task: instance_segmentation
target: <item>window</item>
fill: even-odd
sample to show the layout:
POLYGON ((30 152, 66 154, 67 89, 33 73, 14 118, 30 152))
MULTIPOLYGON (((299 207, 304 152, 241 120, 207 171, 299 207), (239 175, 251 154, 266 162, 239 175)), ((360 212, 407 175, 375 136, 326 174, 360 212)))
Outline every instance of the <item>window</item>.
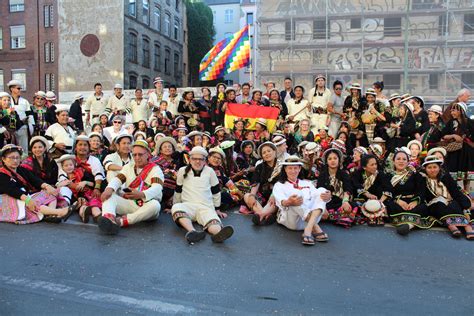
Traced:
POLYGON ((147 68, 151 67, 150 66, 150 51, 149 40, 145 39, 143 39, 143 45, 142 49, 143 55, 143 60, 142 65, 147 68))
POLYGON ((45 62, 47 63, 54 62, 55 57, 54 50, 54 43, 50 42, 48 42, 44 44, 44 50, 45 62))
POLYGON ((415 10, 428 10, 437 8, 441 8, 443 5, 443 4, 436 0, 413 0, 412 3, 412 8, 415 10))
POLYGON ((165 74, 169 74, 168 75, 171 73, 170 64, 170 55, 171 53, 169 49, 166 49, 165 52, 165 74))
POLYGON ((178 0, 176 0, 175 5, 176 12, 177 10, 179 13, 180 5, 180 1, 178 0))
POLYGON ((136 17, 136 0, 129 0, 128 9, 128 14, 134 17, 136 17))
POLYGON ((389 37, 396 37, 401 36, 401 17, 396 17, 392 18, 385 18, 384 21, 384 36, 389 37))
POLYGON ((24 48, 26 47, 25 38, 25 28, 24 24, 19 26, 12 26, 10 27, 11 45, 11 49, 19 49, 24 48))
POLYGON ((461 76, 462 85, 461 88, 467 88, 471 90, 473 90, 474 88, 474 73, 463 73, 461 76))
POLYGON ((179 20, 176 19, 174 23, 174 39, 177 40, 179 39, 179 20))
POLYGON ((361 27, 361 18, 354 18, 350 20, 350 28, 353 29, 360 29, 361 27))
POLYGON ((133 34, 135 33, 130 33, 129 52, 129 61, 135 63, 137 63, 138 59, 137 58, 137 35, 133 34))
POLYGON ((286 21, 285 24, 285 40, 289 41, 295 39, 295 25, 294 21, 286 21))
POLYGON ((16 80, 20 81, 22 86, 22 90, 27 90, 26 81, 26 70, 24 69, 13 69, 11 72, 11 76, 12 80, 16 80))
POLYGON ((438 81, 439 79, 438 74, 430 74, 429 77, 429 89, 434 90, 438 90, 438 81))
POLYGON ((161 49, 160 45, 155 44, 154 47, 154 70, 160 71, 161 69, 161 49))
POLYGON ((149 16, 149 0, 143 0, 143 4, 142 6, 143 10, 142 14, 143 13, 142 19, 143 23, 144 23, 148 25, 150 21, 149 16))
POLYGON ((225 11, 224 22, 227 23, 232 23, 233 21, 233 10, 231 9, 226 9, 225 11))
POLYGON ((9 0, 9 6, 10 12, 20 12, 24 11, 24 0, 9 0))
POLYGON ((171 28, 170 23, 171 17, 169 13, 166 13, 165 16, 165 30, 164 28, 165 35, 166 35, 170 37, 171 35, 171 28))
POLYGON ((156 30, 161 31, 161 11, 160 7, 156 6, 155 9, 153 16, 154 16, 154 25, 156 30))
POLYGON ((130 74, 129 77, 129 88, 132 89, 136 89, 137 87, 137 76, 134 74, 130 74))
POLYGON ((45 90, 48 91, 55 91, 55 75, 50 73, 46 73, 48 74, 45 74, 45 90))
POLYGON ((250 25, 253 24, 254 18, 254 17, 253 13, 247 13, 246 18, 246 24, 250 25))
POLYGON ((471 14, 465 14, 464 17, 464 34, 466 35, 470 35, 474 34, 474 13, 469 13, 471 14))
POLYGON ((53 5, 45 5, 43 8, 44 26, 46 28, 55 26, 54 25, 54 9, 53 5))
POLYGON ((447 31, 447 27, 449 28, 449 27, 446 22, 446 16, 447 15, 443 14, 439 16, 438 23, 438 34, 439 36, 443 36, 447 34, 448 31, 449 33, 449 29, 447 31))
POLYGON ((390 90, 400 90, 401 78, 400 74, 385 74, 384 73, 383 78, 385 89, 390 90))
POLYGON ((0 50, 3 49, 3 29, 4 28, 0 27, 0 50))
POLYGON ((149 78, 144 77, 142 80, 142 89, 148 89, 150 85, 150 83, 149 85, 150 81, 149 78))
MULTIPOLYGON (((326 21, 324 20, 314 20, 313 23, 313 38, 314 40, 321 39, 326 39, 326 21)), ((329 34, 328 32, 328 36, 329 38, 329 34)))
POLYGON ((174 73, 175 77, 180 77, 179 68, 179 55, 176 51, 174 54, 174 73))
POLYGON ((4 74, 2 69, 0 69, 0 92, 3 92, 4 90, 4 74))

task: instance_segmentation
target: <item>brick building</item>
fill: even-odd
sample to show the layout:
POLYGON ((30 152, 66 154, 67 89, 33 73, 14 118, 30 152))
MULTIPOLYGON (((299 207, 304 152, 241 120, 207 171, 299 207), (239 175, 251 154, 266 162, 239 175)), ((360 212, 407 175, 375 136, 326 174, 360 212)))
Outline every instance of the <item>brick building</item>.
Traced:
POLYGON ((5 91, 7 82, 12 79, 17 79, 23 82, 24 96, 31 100, 36 90, 50 90, 57 91, 58 65, 57 60, 58 48, 57 7, 54 0, 25 1, 21 0, 6 0, 0 2, 0 91, 5 91))

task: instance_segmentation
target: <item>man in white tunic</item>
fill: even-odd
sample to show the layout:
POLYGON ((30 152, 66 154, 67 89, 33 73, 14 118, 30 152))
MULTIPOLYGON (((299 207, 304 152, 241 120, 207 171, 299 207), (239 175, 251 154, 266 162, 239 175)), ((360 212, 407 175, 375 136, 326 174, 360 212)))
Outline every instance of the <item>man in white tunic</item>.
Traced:
POLYGON ((20 119, 24 125, 19 129, 15 133, 19 146, 23 148, 23 153, 28 153, 28 132, 31 136, 34 131, 34 127, 35 123, 30 103, 26 99, 21 96, 22 83, 17 80, 10 80, 7 85, 10 92, 11 98, 11 105, 15 110, 17 112, 20 119))
POLYGON ((187 231, 185 238, 190 243, 195 243, 205 238, 206 234, 206 229, 212 236, 212 241, 218 243, 222 242, 231 237, 234 231, 231 225, 223 227, 216 211, 220 209, 221 201, 221 197, 219 181, 213 169, 206 165, 207 150, 200 146, 196 146, 189 152, 190 162, 188 166, 180 168, 177 175, 177 184, 173 200, 172 214, 173 220, 187 231), (192 222, 196 222, 204 227, 204 231, 196 231, 192 222))
POLYGON ((124 167, 121 171, 108 185, 101 197, 103 202, 102 209, 102 215, 98 221, 98 225, 101 231, 107 234, 117 234, 120 227, 126 227, 144 221, 157 219, 161 208, 160 203, 162 197, 162 193, 164 177, 163 173, 159 166, 150 162, 151 152, 146 141, 139 140, 134 143, 132 153, 134 161, 124 167), (122 216, 117 218, 117 214, 122 216))
POLYGON ((101 83, 96 83, 94 86, 94 94, 88 97, 85 103, 84 110, 86 114, 86 125, 92 125, 99 122, 99 116, 105 112, 108 100, 104 95, 102 91, 102 87, 101 83))
POLYGON ((326 87, 326 79, 323 75, 319 74, 315 79, 315 87, 310 90, 308 98, 310 103, 312 107, 313 114, 311 118, 312 124, 312 130, 314 134, 317 134, 320 129, 328 125, 329 123, 327 112, 327 106, 330 100, 332 92, 326 87))
POLYGON ((154 107, 159 108, 160 104, 162 100, 166 100, 169 98, 169 94, 166 90, 165 92, 163 86, 163 81, 160 77, 156 77, 153 82, 155 87, 154 91, 149 92, 148 103, 150 107, 154 107))
POLYGON ((113 96, 109 98, 105 113, 111 114, 113 115, 111 116, 131 114, 130 102, 128 98, 122 93, 123 89, 122 85, 118 84, 117 83, 114 87, 114 94, 113 96))
POLYGON ((147 121, 150 115, 149 112, 150 105, 149 104, 143 97, 143 93, 142 89, 138 88, 135 91, 135 99, 131 101, 132 120, 135 125, 136 128, 138 128, 138 122, 142 120, 147 121))
POLYGON ((326 201, 330 199, 330 193, 324 188, 315 188, 311 181, 297 179, 303 165, 299 158, 295 156, 291 156, 282 163, 283 168, 280 176, 280 180, 274 185, 272 193, 278 208, 277 222, 291 230, 303 230, 302 243, 305 245, 314 245, 315 241, 328 241, 327 236, 321 229, 318 224, 321 219, 322 214, 326 206, 326 201))

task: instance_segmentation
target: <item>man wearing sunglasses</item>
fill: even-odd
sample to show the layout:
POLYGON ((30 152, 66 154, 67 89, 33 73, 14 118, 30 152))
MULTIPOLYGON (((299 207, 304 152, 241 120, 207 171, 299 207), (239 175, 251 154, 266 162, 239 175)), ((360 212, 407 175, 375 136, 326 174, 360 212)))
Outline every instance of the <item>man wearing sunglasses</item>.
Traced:
POLYGON ((120 228, 135 224, 139 222, 157 219, 161 208, 160 203, 162 197, 162 193, 164 177, 162 170, 158 165, 150 162, 151 152, 146 141, 142 140, 138 140, 134 144, 132 149, 133 163, 125 165, 118 175, 111 180, 101 196, 103 202, 102 209, 102 215, 98 221, 99 228, 103 233, 113 235, 117 234, 120 228))
POLYGON ((11 98, 11 104, 12 106, 18 114, 20 119, 24 125, 18 130, 15 133, 16 138, 19 146, 23 148, 23 153, 28 153, 28 133, 33 134, 35 124, 33 115, 30 104, 26 99, 21 96, 22 83, 17 80, 12 80, 8 82, 7 86, 10 92, 11 98))
POLYGON ((337 79, 333 84, 333 93, 330 98, 328 105, 327 110, 329 114, 329 129, 328 133, 331 137, 336 138, 339 128, 344 116, 343 109, 345 99, 344 99, 342 94, 343 88, 343 83, 337 79))

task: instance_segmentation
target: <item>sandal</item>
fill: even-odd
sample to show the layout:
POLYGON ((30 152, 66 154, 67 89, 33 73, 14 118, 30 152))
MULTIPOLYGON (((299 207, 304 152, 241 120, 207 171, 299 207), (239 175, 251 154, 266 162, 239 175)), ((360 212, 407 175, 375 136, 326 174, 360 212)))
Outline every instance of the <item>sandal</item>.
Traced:
POLYGON ((43 216, 43 221, 49 223, 53 223, 58 224, 62 222, 62 218, 54 215, 47 215, 43 216))
POLYGON ((474 232, 466 232, 466 239, 471 241, 474 240, 474 232))
POLYGON ((62 218, 63 222, 66 222, 72 214, 78 211, 80 207, 81 206, 79 202, 76 201, 76 202, 71 205, 68 207, 68 211, 62 218))
POLYGON ((376 221, 376 226, 383 226, 385 225, 385 221, 384 220, 382 217, 378 217, 376 221))
POLYGON ((241 205, 239 209, 239 213, 245 215, 249 215, 253 214, 253 210, 252 212, 247 206, 243 205, 241 205))
POLYGON ((234 232, 234 230, 232 226, 225 226, 216 234, 211 236, 212 241, 215 243, 221 243, 232 236, 234 232))
POLYGON ((206 232, 193 230, 194 231, 187 232, 185 236, 185 238, 188 242, 189 244, 193 244, 202 240, 206 237, 206 232))
POLYGON ((84 211, 84 213, 80 216, 83 223, 87 223, 89 222, 89 218, 92 214, 92 208, 93 207, 87 206, 84 211))
POLYGON ((409 234, 410 230, 410 226, 407 224, 403 224, 396 227, 396 232, 400 235, 405 236, 409 234))
POLYGON ((327 234, 323 231, 320 231, 322 232, 312 234, 315 240, 315 241, 320 242, 327 242, 329 239, 327 234))
POLYGON ((462 235, 460 230, 456 229, 457 230, 453 230, 451 231, 450 229, 451 235, 452 237, 457 239, 458 238, 462 237, 460 236, 462 235))
POLYGON ((311 235, 304 235, 303 233, 301 243, 304 245, 310 246, 314 246, 315 244, 315 240, 313 236, 311 235))

